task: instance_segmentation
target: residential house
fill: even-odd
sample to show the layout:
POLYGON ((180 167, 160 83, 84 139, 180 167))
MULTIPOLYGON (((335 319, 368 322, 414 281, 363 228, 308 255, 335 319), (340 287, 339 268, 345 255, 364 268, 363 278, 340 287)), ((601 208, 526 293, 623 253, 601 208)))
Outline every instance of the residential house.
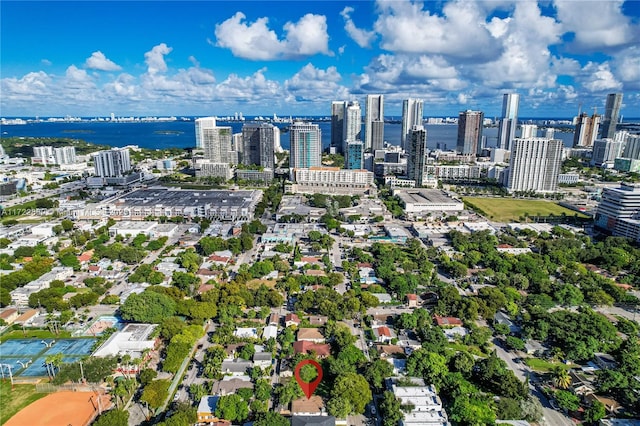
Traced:
POLYGON ((245 360, 239 358, 231 360, 225 360, 222 362, 221 369, 222 373, 226 375, 237 376, 245 376, 249 370, 253 367, 253 362, 245 360))
POLYGON ((418 296, 415 294, 407 294, 406 296, 407 300, 407 304, 409 308, 416 308, 419 306, 418 303, 418 296))
POLYGON ((391 295, 384 293, 370 293, 377 298, 380 304, 392 303, 392 299, 391 295))
POLYGON ((576 395, 585 396, 594 393, 595 389, 592 378, 583 374, 578 372, 574 370, 570 370, 569 374, 571 378, 571 388, 576 395))
POLYGON ((285 315, 285 326, 288 327, 293 326, 297 326, 299 325, 301 321, 299 317, 294 313, 290 314, 285 315))
POLYGON ((273 360, 272 355, 270 352, 256 352, 253 356, 253 361, 254 367, 259 367, 263 369, 268 368, 272 365, 273 360))
POLYGON ((310 416, 294 415, 291 419, 291 426, 336 426, 336 421, 335 417, 331 416, 310 416))
POLYGON ((314 353, 320 358, 324 358, 330 355, 331 350, 329 344, 320 344, 309 341, 297 341, 293 343, 294 354, 302 353, 307 354, 314 353))
POLYGON ((521 330, 520 327, 513 323, 509 316, 505 313, 499 310, 494 317, 494 323, 499 324, 506 325, 509 329, 509 334, 515 334, 520 333, 521 330))
POLYGON ((434 385, 426 385, 423 379, 415 378, 408 378, 413 382, 413 386, 398 386, 394 379, 390 379, 390 390, 400 400, 402 405, 412 406, 412 409, 404 414, 403 425, 408 426, 412 425, 429 426, 448 426, 449 424, 447 415, 443 408, 441 400, 436 391, 434 385))
POLYGON ((234 332, 234 336, 240 338, 253 338, 257 339, 258 337, 258 333, 256 328, 246 328, 238 327, 234 332))
POLYGON ((270 324, 272 325, 269 325, 263 329, 263 339, 267 340, 272 339, 270 338, 276 339, 278 333, 278 329, 277 325, 276 325, 270 324))
POLYGON ((222 426, 223 424, 228 425, 232 423, 222 420, 215 416, 216 407, 220 396, 208 395, 202 397, 199 403, 197 411, 197 419, 198 423, 204 423, 208 425, 222 426))
POLYGON ((16 318, 14 322, 16 324, 25 325, 29 325, 34 319, 38 317, 40 313, 37 309, 28 309, 21 315, 16 318))
POLYGON ((404 348, 398 345, 375 344, 377 345, 375 347, 378 352, 381 358, 386 358, 400 356, 404 356, 405 352, 404 348))
POLYGON ((616 368, 618 364, 613 356, 609 354, 603 353, 594 353, 594 359, 596 363, 600 368, 605 369, 612 369, 616 368))
POLYGON ((7 308, 0 312, 0 319, 5 321, 7 325, 10 325, 15 322, 18 317, 19 317, 19 313, 17 309, 13 308, 7 308))
POLYGON ((316 328, 299 328, 297 335, 297 341, 307 341, 317 343, 324 343, 325 339, 324 335, 316 328))
POLYGON ((381 326, 373 328, 373 333, 375 337, 375 341, 381 343, 389 343, 392 339, 396 338, 395 332, 386 326, 381 326))
POLYGON ((299 415, 314 416, 321 415, 325 413, 324 403, 322 397, 314 395, 309 398, 302 398, 294 400, 291 404, 291 413, 294 415, 299 415))
POLYGON ((456 340, 457 337, 461 338, 468 334, 468 330, 467 329, 463 327, 457 326, 458 327, 444 328, 443 331, 444 333, 448 340, 448 341, 452 342, 456 340))
POLYGON ((268 325, 279 325, 280 320, 280 316, 276 313, 272 313, 269 317, 268 321, 268 325))
POLYGON ((443 327, 451 327, 462 326, 463 322, 458 318, 454 317, 443 317, 436 315, 434 315, 434 319, 437 325, 443 327))
POLYGON ((324 316, 309 316, 307 318, 311 326, 325 326, 328 321, 328 317, 324 316))
POLYGON ((214 382, 212 386, 212 392, 216 395, 222 396, 229 395, 236 393, 240 389, 246 388, 249 389, 253 389, 253 384, 248 376, 243 376, 239 377, 231 376, 232 377, 227 376, 222 380, 214 382))

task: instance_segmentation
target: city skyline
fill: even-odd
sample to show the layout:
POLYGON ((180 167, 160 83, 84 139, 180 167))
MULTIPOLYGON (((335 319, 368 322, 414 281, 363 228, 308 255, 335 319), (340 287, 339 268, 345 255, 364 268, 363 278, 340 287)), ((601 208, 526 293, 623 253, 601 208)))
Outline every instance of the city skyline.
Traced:
POLYGON ((403 98, 424 99, 425 116, 455 116, 466 109, 481 110, 488 117, 500 116, 502 94, 507 92, 520 94, 520 117, 576 116, 579 110, 604 112, 607 93, 624 93, 620 114, 631 116, 640 109, 640 3, 629 1, 589 2, 589 7, 577 8, 574 2, 481 2, 459 1, 437 2, 302 2, 280 7, 274 2, 25 2, 3 1, 1 17, 2 61, 0 65, 2 94, 0 105, 3 116, 74 116, 187 115, 227 115, 240 110, 246 115, 330 115, 332 99, 358 100, 363 106, 367 93, 385 96, 385 115, 400 116, 403 98), (149 8, 153 6, 153 20, 149 19, 149 8))

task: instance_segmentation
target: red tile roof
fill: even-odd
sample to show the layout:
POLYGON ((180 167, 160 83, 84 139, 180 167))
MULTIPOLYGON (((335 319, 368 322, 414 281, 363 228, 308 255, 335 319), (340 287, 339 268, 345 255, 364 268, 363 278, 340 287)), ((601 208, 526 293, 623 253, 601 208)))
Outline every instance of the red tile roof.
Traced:
POLYGON ((313 342, 307 341, 297 341, 293 343, 294 354, 303 353, 307 354, 313 352, 315 352, 318 357, 325 357, 330 355, 330 344, 318 344, 313 342))
POLYGON ((380 327, 376 328, 378 336, 380 336, 393 337, 389 328, 385 326, 380 327))
POLYGON ((417 295, 415 294, 408 294, 406 295, 408 300, 417 300, 417 295))
POLYGON ((436 322, 439 326, 462 326, 463 322, 459 319, 454 317, 441 317, 435 314, 434 318, 436 322))
POLYGON ((285 317, 285 323, 289 322, 293 322, 299 324, 301 321, 297 314, 287 314, 285 317))

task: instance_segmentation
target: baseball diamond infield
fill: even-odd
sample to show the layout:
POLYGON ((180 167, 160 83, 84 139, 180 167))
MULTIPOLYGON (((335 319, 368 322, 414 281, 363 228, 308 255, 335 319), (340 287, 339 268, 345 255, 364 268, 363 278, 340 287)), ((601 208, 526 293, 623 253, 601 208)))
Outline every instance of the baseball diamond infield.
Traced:
MULTIPOLYGON (((69 392, 66 391, 53 393, 32 403, 13 416, 5 425, 10 426, 84 426, 89 424, 95 417, 98 413, 99 406, 98 401, 98 395, 94 392, 69 392)), ((110 395, 100 395, 100 407, 103 411, 107 409, 111 406, 110 395)))

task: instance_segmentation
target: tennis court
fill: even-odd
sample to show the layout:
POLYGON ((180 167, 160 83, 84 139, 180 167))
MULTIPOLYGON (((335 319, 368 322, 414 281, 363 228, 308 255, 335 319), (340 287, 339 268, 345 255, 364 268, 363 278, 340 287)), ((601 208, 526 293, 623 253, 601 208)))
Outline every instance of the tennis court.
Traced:
POLYGON ((45 363, 46 357, 50 355, 63 354, 63 362, 74 362, 79 361, 82 357, 91 353, 91 349, 96 339, 90 338, 83 338, 81 339, 62 339, 58 340, 52 339, 11 339, 0 344, 0 364, 5 364, 11 366, 12 374, 15 376, 34 377, 47 376, 47 369, 45 363))

